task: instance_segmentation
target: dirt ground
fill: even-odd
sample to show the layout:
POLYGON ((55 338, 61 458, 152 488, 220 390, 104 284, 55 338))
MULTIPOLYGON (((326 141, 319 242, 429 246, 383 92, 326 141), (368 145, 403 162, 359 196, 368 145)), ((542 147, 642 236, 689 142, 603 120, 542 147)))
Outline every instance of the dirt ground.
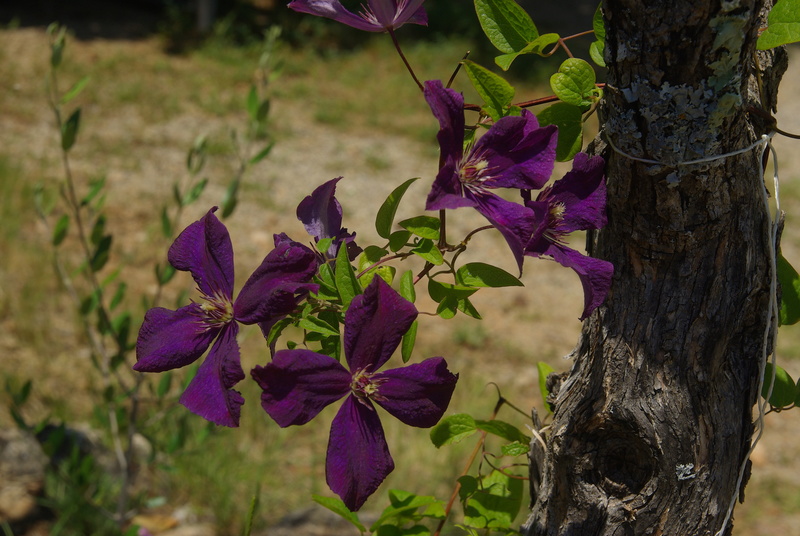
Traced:
MULTIPOLYGON (((284 231, 296 238, 305 233, 293 214, 297 203, 315 186, 335 176, 344 175, 337 192, 345 211, 345 224, 367 240, 376 238, 372 226, 374 210, 394 186, 409 177, 423 177, 406 195, 421 198, 434 173, 435 155, 419 142, 382 133, 343 132, 316 122, 309 107, 287 102, 275 102, 275 121, 287 125, 271 157, 248 178, 251 186, 232 219, 228 221, 239 266, 255 266, 271 244, 272 233, 284 231), (380 154, 381 166, 364 166, 365 156, 380 154)), ((524 277, 525 289, 480 293, 475 304, 487 318, 479 329, 471 320, 458 325, 432 322, 433 330, 421 344, 440 347, 479 334, 476 344, 487 346, 480 363, 461 361, 458 355, 453 358, 452 368, 470 369, 525 396, 519 405, 533 405, 538 397, 535 362, 544 360, 565 371, 570 363, 560 357, 568 354, 578 338, 582 291, 573 273, 550 262, 529 263, 524 277)), ((119 114, 96 114, 87 102, 85 119, 92 124, 81 144, 130 145, 130 152, 112 152, 103 163, 108 185, 111 225, 117 235, 115 255, 122 259, 135 259, 132 276, 144 285, 151 280, 149 265, 154 253, 149 250, 158 227, 157 213, 152 210, 169 191, 173 177, 185 175, 185 151, 195 134, 225 128, 223 118, 187 113, 161 121, 140 117, 130 108, 119 114)), ((24 180, 58 175, 52 119, 42 99, 43 48, 46 42, 42 28, 0 30, 0 60, 14 64, 0 81, 0 141, 5 152, 21 164, 24 180)), ((764 437, 753 455, 754 467, 747 502, 737 509, 735 534, 800 536, 800 409, 768 417, 764 437)), ((21 318, 5 313, 0 318, 0 373, 35 374, 55 392, 63 391, 66 383, 73 394, 88 386, 80 373, 63 364, 45 364, 19 335, 21 318)), ((800 51, 792 50, 795 63, 783 83, 778 118, 781 129, 800 132, 800 74, 800 51)), ((114 47, 133 47, 143 54, 161 53, 152 41, 97 40, 75 43, 74 53, 102 58, 114 47)), ((796 141, 775 139, 783 182, 800 183, 800 152, 796 141)), ((489 258, 513 272, 513 262, 499 239, 487 236, 476 240, 476 257, 489 258)), ((10 304, 24 274, 0 260, 0 297, 10 304)), ((780 363, 796 377, 800 376, 800 350, 793 349, 780 363)), ((75 327, 67 318, 46 318, 58 332, 75 339, 75 327)), ((91 175, 95 162, 86 161, 78 148, 74 160, 74 173, 91 175)), ((471 228, 476 220, 454 217, 450 227, 454 234, 471 228)), ((28 240, 48 242, 46 230, 36 227, 24 232, 28 240)), ((221 199, 224 184, 211 184, 206 198, 221 199)), ((787 244, 786 257, 800 259, 796 245, 787 244)))

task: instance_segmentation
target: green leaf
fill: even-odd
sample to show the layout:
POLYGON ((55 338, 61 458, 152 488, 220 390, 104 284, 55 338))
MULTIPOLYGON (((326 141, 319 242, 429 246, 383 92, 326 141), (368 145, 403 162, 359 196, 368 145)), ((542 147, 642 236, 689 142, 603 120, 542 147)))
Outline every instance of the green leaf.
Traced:
POLYGON ((110 249, 112 242, 112 235, 105 235, 98 243, 90 263, 91 271, 98 272, 103 268, 109 259, 110 253, 110 249))
POLYGON ((463 503, 465 501, 473 494, 479 489, 479 482, 477 478, 470 475, 463 475, 456 480, 460 484, 459 495, 460 499, 463 503))
POLYGON ((70 221, 69 215, 63 214, 58 220, 53 230, 52 243, 55 246, 59 246, 63 242, 67 235, 69 227, 70 221))
POLYGON ((557 43, 560 38, 559 34, 549 33, 538 37, 528 44, 526 47, 519 51, 507 54, 500 55, 495 58, 495 63, 505 71, 507 71, 512 63, 518 56, 528 54, 538 54, 544 56, 547 54, 546 49, 557 43))
POLYGON ((192 186, 192 188, 185 194, 183 196, 181 200, 181 206, 185 207, 195 202, 200 196, 208 183, 208 178, 203 178, 192 186))
POLYGON ((602 10, 602 4, 599 4, 593 16, 593 31, 595 36, 595 40, 590 46, 590 56, 595 63, 601 67, 605 67, 604 54, 606 32, 604 22, 602 10))
POLYGON ((441 252, 432 240, 428 239, 424 239, 419 242, 418 246, 411 250, 415 254, 419 256, 428 262, 437 266, 443 264, 444 260, 441 252))
POLYGON ((558 139, 556 151, 557 161, 567 161, 572 159, 576 153, 581 150, 583 141, 583 126, 582 109, 578 106, 562 102, 558 102, 542 110, 537 116, 541 127, 553 124, 558 127, 558 139))
POLYGON ((779 317, 780 325, 791 325, 800 321, 800 275, 785 258, 780 252, 777 259, 777 274, 781 289, 781 299, 779 317))
POLYGON ((309 331, 322 334, 328 336, 339 336, 339 332, 326 322, 314 316, 309 316, 301 319, 297 324, 299 328, 309 331))
POLYGON ((414 276, 412 270, 407 270, 402 275, 400 279, 400 285, 399 292, 402 297, 408 301, 414 303, 416 300, 416 295, 414 283, 414 276))
POLYGON ((488 421, 480 420, 476 420, 475 423, 477 428, 488 433, 498 436, 510 442, 517 442, 526 444, 530 443, 531 438, 516 427, 506 422, 498 420, 492 420, 488 421))
POLYGON ((455 298, 456 300, 466 298, 477 292, 477 289, 464 286, 440 282, 433 279, 429 279, 428 284, 428 291, 431 298, 438 303, 448 297, 455 298))
POLYGON ((410 185, 419 178, 413 178, 406 181, 392 191, 379 209, 376 217, 375 226, 379 236, 386 239, 390 238, 391 234, 391 230, 396 213, 402 198, 410 185))
POLYGON ((502 269, 485 263, 477 262, 472 262, 464 265, 457 270, 456 275, 456 280, 462 285, 466 287, 494 287, 523 286, 523 283, 516 277, 502 269))
POLYGON ((256 117, 256 122, 260 124, 264 122, 268 116, 271 108, 271 103, 269 99, 265 99, 259 103, 257 112, 256 117))
POLYGON ((224 195, 221 203, 222 211, 221 218, 227 218, 233 213, 238 203, 238 192, 240 184, 240 179, 234 179, 229 185, 224 195))
POLYGON ((429 216, 417 216, 399 222, 399 225, 409 231, 413 234, 422 238, 433 240, 439 240, 440 219, 429 216))
POLYGON ((92 244, 97 246, 104 236, 105 227, 106 221, 106 217, 101 213, 97 218, 94 223, 89 237, 92 244))
POLYGON ((523 455, 528 453, 530 449, 529 443, 523 443, 515 441, 515 442, 505 445, 501 446, 501 451, 502 455, 507 456, 518 456, 523 455))
POLYGON ((160 264, 155 265, 156 278, 158 282, 162 285, 166 284, 173 278, 176 273, 176 270, 171 264, 167 263, 162 269, 160 264))
POLYGON ((249 159, 248 163, 251 165, 254 165, 258 163, 268 156, 272 150, 274 146, 274 142, 270 142, 268 145, 263 148, 255 155, 249 159))
POLYGON ((109 310, 113 310, 120 304, 124 297, 125 293, 127 289, 127 284, 123 281, 118 285, 115 293, 113 296, 109 305, 109 310))
POLYGON ((468 298, 464 298, 457 301, 457 309, 463 313, 473 318, 480 320, 482 317, 472 303, 468 298))
POLYGON ((795 42, 800 41, 800 0, 779 0, 772 8, 768 16, 768 28, 759 36, 756 47, 760 50, 765 50, 795 42))
POLYGON ((335 272, 334 276, 337 289, 343 305, 344 309, 348 307, 353 298, 362 292, 360 286, 349 260, 346 247, 341 247, 336 258, 335 272))
POLYGON ((494 471, 481 480, 481 487, 467 501, 464 511, 464 521, 465 525, 477 528, 490 528, 505 529, 511 527, 522 505, 523 481, 499 471, 494 471))
POLYGON ((359 520, 357 513, 350 511, 344 503, 338 498, 319 496, 321 495, 312 494, 312 498, 315 502, 335 513, 355 526, 362 534, 367 531, 366 527, 359 520))
POLYGON ((550 83, 552 89, 559 99, 569 104, 586 107, 590 106, 593 102, 592 98, 596 92, 596 75, 590 64, 584 60, 577 58, 569 58, 562 63, 558 72, 551 76, 550 83))
POLYGON ((90 77, 86 75, 77 82, 61 97, 60 101, 62 105, 66 104, 72 100, 79 95, 89 82, 90 77))
POLYGON ((61 126, 61 145, 63 151, 67 152, 72 148, 75 143, 80 123, 80 117, 81 109, 77 108, 61 126))
POLYGON ((333 270, 329 264, 325 263, 320 265, 318 272, 318 276, 314 281, 320 284, 320 288, 317 294, 321 299, 329 301, 335 301, 339 299, 339 294, 337 289, 333 270))
POLYGON ((546 384, 547 376, 551 373, 555 371, 550 365, 544 362, 537 362, 538 380, 540 391, 545 408, 549 411, 551 411, 550 406, 547 401, 549 394, 546 384))
POLYGON ((591 43, 589 51, 591 59, 600 67, 606 67, 604 57, 605 41, 596 41, 591 43))
POLYGON ((447 445, 459 442, 475 433, 477 430, 476 422, 472 417, 466 414, 456 414, 442 419, 438 424, 431 429, 430 436, 432 443, 438 448, 447 445))
POLYGON ((502 52, 511 53, 520 51, 539 36, 537 28, 526 11, 513 0, 474 0, 475 9, 483 31, 495 47, 502 52))
POLYGON ((86 195, 82 198, 80 202, 81 206, 85 206, 91 203, 97 196, 101 192, 105 185, 106 180, 105 176, 92 180, 89 186, 89 190, 86 195))
POLYGON ((257 88, 255 84, 251 85, 251 86, 247 96, 246 107, 248 114, 253 121, 257 121, 258 119, 259 98, 257 88))
POLYGON ((392 252, 396 252, 403 248, 408 242, 411 236, 412 236, 410 232, 405 230, 400 230, 392 233, 389 237, 389 246, 392 252))
MULTIPOLYGON (((782 368, 776 365, 774 368, 775 380, 771 395, 768 400, 771 406, 778 408, 783 408, 794 403, 796 396, 796 384, 789 374, 782 368)), ((772 363, 767 363, 765 368, 764 377, 764 383, 762 387, 762 397, 766 398, 772 383, 773 367, 772 363)))
POLYGON ((512 102, 515 92, 514 88, 503 78, 483 67, 469 60, 463 60, 462 64, 472 84, 485 103, 484 111, 495 121, 508 114, 508 109, 512 102))
MULTIPOLYGON (((380 516, 370 527, 370 531, 374 532, 388 521, 394 519, 396 523, 402 524, 408 520, 420 508, 439 502, 434 496, 420 496, 407 492, 399 490, 389 490, 390 505, 382 512, 380 516)), ((410 533, 403 531, 396 534, 419 534, 419 532, 410 533)))
MULTIPOLYGON (((206 160, 207 138, 203 135, 196 137, 194 142, 187 154, 187 161, 186 163, 187 169, 192 176, 197 175, 204 167, 206 160)), ((175 198, 180 200, 180 195, 175 198)))
POLYGON ((411 325, 408 331, 403 336, 401 346, 401 355, 403 363, 407 363, 412 355, 415 343, 418 326, 418 322, 416 319, 411 325))
POLYGON ((173 376, 172 371, 168 371, 162 375, 156 389, 156 396, 160 399, 167 395, 170 390, 172 384, 173 376))

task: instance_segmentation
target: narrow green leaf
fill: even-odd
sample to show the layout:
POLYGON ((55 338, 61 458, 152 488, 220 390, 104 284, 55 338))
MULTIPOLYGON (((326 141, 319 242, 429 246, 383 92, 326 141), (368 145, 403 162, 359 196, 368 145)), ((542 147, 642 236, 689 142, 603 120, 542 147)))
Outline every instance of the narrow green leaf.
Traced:
POLYGON ((777 259, 777 274, 781 289, 781 301, 780 306, 779 321, 781 325, 789 325, 797 323, 800 319, 800 275, 780 252, 777 259))
POLYGON ((406 246, 408 242, 412 235, 409 231, 403 230, 392 232, 389 238, 389 246, 391 251, 396 252, 406 246))
POLYGON ((53 246, 59 246, 63 242, 67 235, 69 227, 70 221, 69 215, 63 214, 57 221, 53 231, 52 242, 53 246))
POLYGON ((417 247, 411 250, 415 254, 419 256, 428 262, 437 266, 443 264, 444 260, 441 252, 432 240, 428 239, 424 239, 419 242, 417 247))
POLYGON ((772 8, 768 16, 768 25, 766 30, 759 37, 757 43, 758 50, 765 50, 791 43, 800 41, 800 0, 779 0, 772 8))
POLYGON ((63 151, 68 152, 73 146, 76 140, 77 134, 79 129, 81 109, 77 108, 62 125, 61 130, 61 145, 63 151))
POLYGON ((265 99, 260 102, 256 115, 256 123, 263 123, 268 116, 271 108, 271 103, 269 99, 265 99))
POLYGON ((583 142, 583 121, 581 107, 563 102, 558 102, 542 110, 537 116, 541 127, 553 124, 558 126, 558 139, 556 153, 557 161, 569 161, 581 150, 583 142))
POLYGON ((173 278, 176 273, 176 269, 170 264, 168 263, 162 268, 160 264, 157 264, 155 268, 156 272, 156 278, 158 282, 162 285, 166 284, 173 278))
POLYGON ((157 398, 161 399, 169 393, 172 383, 173 379, 173 375, 172 371, 167 371, 162 374, 158 384, 156 388, 156 394, 157 398))
POLYGON ((564 102, 578 106, 590 106, 596 90, 596 75, 590 64, 584 60, 577 58, 569 58, 560 65, 558 72, 551 76, 550 85, 555 94, 564 102))
MULTIPOLYGON (((787 371, 776 365, 774 368, 774 386, 768 401, 772 407, 781 408, 794 404, 796 396, 796 384, 787 371)), ((764 377, 764 383, 762 387, 762 397, 766 398, 772 383, 773 367, 772 363, 767 363, 765 368, 764 377)))
POLYGON ((112 235, 104 235, 99 241, 92 258, 90 264, 92 271, 97 272, 103 268, 109 259, 112 240, 112 235))
POLYGON ((502 269, 485 263, 477 262, 472 262, 464 265, 457 270, 456 275, 456 280, 462 285, 466 287, 494 287, 523 286, 523 283, 516 277, 502 269))
POLYGON ((490 115, 495 121, 508 114, 508 109, 512 102, 515 92, 514 88, 504 79, 498 75, 479 65, 469 60, 463 60, 462 64, 472 84, 485 103, 484 111, 490 115))
POLYGON ((348 257, 347 248, 341 246, 337 255, 335 273, 334 275, 337 289, 342 302, 343 308, 346 309, 354 297, 361 293, 361 289, 348 257))
POLYGON ((516 427, 506 422, 498 420, 492 420, 488 421, 482 420, 476 420, 475 423, 477 428, 488 433, 498 436, 510 442, 517 442, 525 444, 530 443, 531 438, 516 427))
POLYGON ((407 332, 403 336, 401 346, 401 355, 403 363, 407 363, 412 355, 418 328, 418 321, 415 320, 407 332))
POLYGON ((429 216, 417 216, 399 222, 399 225, 409 231, 413 234, 422 238, 433 240, 439 240, 440 219, 429 216))
POLYGON ((544 362, 538 362, 537 365, 539 386, 544 406, 549 411, 551 411, 550 406, 547 401, 549 394, 546 384, 547 376, 551 373, 556 371, 551 366, 544 362))
POLYGON ((62 105, 66 104, 72 100, 79 95, 89 82, 90 77, 87 75, 78 80, 61 98, 60 101, 62 105))
POLYGON ((400 285, 399 292, 402 297, 407 300, 413 303, 416 301, 416 293, 414 283, 414 276, 412 270, 406 270, 402 275, 400 279, 400 285))
POLYGON ((474 0, 475 10, 484 33, 498 50, 505 53, 519 52, 539 35, 535 25, 526 11, 513 0, 474 0))
POLYGON ((200 196, 208 183, 208 178, 203 178, 192 186, 189 191, 185 193, 181 200, 181 206, 185 207, 195 202, 200 196))
POLYGON ((238 192, 240 184, 240 179, 236 179, 231 182, 226 190, 225 194, 221 203, 222 210, 221 214, 222 218, 227 218, 233 213, 238 203, 238 192))
POLYGON ((118 285, 116 290, 110 302, 109 306, 109 310, 115 309, 122 301, 125 295, 127 288, 127 284, 123 281, 118 285))
POLYGON ((270 142, 269 144, 262 149, 252 157, 250 158, 249 163, 250 165, 254 165, 258 163, 268 156, 272 150, 274 146, 274 142, 270 142))
POLYGON ((161 217, 161 227, 162 235, 166 238, 172 238, 173 234, 172 222, 170 218, 168 209, 166 206, 162 208, 161 217))
MULTIPOLYGON (((207 138, 203 135, 196 137, 194 142, 187 154, 187 159, 186 163, 187 169, 192 176, 197 175, 203 168, 205 166, 207 153, 207 138)), ((180 200, 182 196, 177 196, 176 199, 180 200)))
POLYGON ((297 324, 301 329, 329 336, 339 336, 339 332, 336 330, 326 322, 314 316, 309 316, 301 319, 297 324))
POLYGON ((367 531, 366 527, 359 520, 357 513, 350 511, 344 503, 338 498, 319 496, 321 495, 312 494, 312 498, 314 501, 338 515, 352 524, 363 534, 367 531))
POLYGON ((106 177, 102 175, 102 177, 92 180, 89 185, 89 190, 86 195, 82 198, 80 202, 81 206, 86 206, 90 204, 97 196, 101 192, 105 185, 106 177))
POLYGON ((379 209, 376 217, 375 226, 379 236, 386 239, 390 238, 393 221, 402 198, 410 185, 420 178, 413 178, 407 180, 399 186, 393 190, 384 202, 379 209))
POLYGON ((90 235, 90 240, 93 245, 97 246, 103 238, 104 236, 106 221, 106 215, 100 214, 95 221, 92 227, 90 235))
POLYGON ((457 414, 443 418, 443 419, 431 429, 430 436, 432 442, 438 449, 442 446, 457 443, 477 432, 477 428, 475 420, 470 416, 466 414, 457 414))

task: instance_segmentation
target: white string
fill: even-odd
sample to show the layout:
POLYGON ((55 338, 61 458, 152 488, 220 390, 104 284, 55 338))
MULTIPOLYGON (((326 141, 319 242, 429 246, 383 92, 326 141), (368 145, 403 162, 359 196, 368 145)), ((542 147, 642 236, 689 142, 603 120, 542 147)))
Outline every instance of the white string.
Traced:
MULTIPOLYGON (((715 536, 723 536, 732 515, 741 487, 743 479, 749 459, 755 449, 763 434, 766 409, 774 387, 779 306, 777 298, 777 241, 780 217, 780 203, 777 153, 771 143, 774 133, 762 136, 758 143, 764 143, 761 153, 761 163, 766 150, 770 151, 773 158, 773 179, 775 195, 775 215, 772 221, 769 244, 770 280, 770 305, 767 314, 759 375, 758 390, 758 418, 756 422, 756 434, 740 468, 735 490, 728 507, 722 526, 715 536), (765 397, 760 396, 764 384, 770 334, 772 334, 772 347, 773 351, 771 355, 772 371, 772 377, 768 391, 765 397)), ((762 188, 762 198, 768 215, 770 212, 769 200, 766 188, 762 188)), ((762 184, 764 180, 763 166, 759 165, 759 176, 762 184)))
POLYGON ((638 157, 630 154, 620 149, 616 146, 608 135, 604 136, 607 143, 615 152, 629 159, 647 164, 674 167, 707 163, 727 158, 748 152, 764 144, 762 151, 762 156, 774 133, 770 133, 764 135, 747 147, 737 150, 728 153, 675 163, 670 163, 638 157))

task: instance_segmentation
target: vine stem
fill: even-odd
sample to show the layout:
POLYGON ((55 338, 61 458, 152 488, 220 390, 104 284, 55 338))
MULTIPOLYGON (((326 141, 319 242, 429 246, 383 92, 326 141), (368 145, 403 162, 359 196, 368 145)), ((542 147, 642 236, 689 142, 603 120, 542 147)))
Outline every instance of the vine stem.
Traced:
POLYGON ((419 80, 414 72, 414 71, 403 52, 401 48, 394 32, 392 28, 387 28, 387 32, 391 38, 395 48, 411 76, 421 91, 425 91, 423 85, 419 80))

